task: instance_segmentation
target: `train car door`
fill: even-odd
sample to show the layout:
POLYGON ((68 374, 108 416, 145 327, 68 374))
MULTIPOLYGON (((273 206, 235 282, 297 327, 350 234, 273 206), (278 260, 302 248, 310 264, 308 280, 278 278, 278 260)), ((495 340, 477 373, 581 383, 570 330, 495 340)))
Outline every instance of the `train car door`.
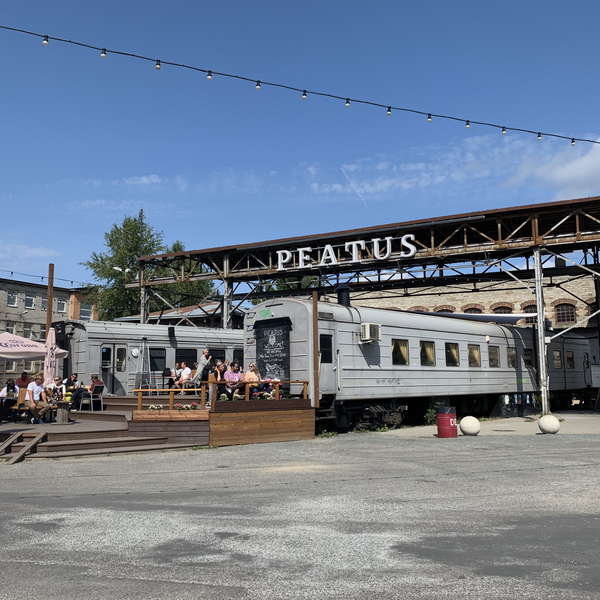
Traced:
POLYGON ((592 384, 592 379, 590 365, 589 356, 587 352, 583 352, 583 362, 584 380, 586 387, 590 387, 592 384))
POLYGON ((319 387, 322 394, 335 394, 339 391, 338 378, 342 375, 339 372, 339 354, 335 340, 335 329, 331 326, 324 326, 320 323, 319 332, 319 361, 320 365, 319 380, 319 387))
POLYGON ((101 368, 100 377, 105 385, 105 392, 117 395, 126 395, 127 391, 127 347, 119 344, 103 344, 101 350, 101 368))

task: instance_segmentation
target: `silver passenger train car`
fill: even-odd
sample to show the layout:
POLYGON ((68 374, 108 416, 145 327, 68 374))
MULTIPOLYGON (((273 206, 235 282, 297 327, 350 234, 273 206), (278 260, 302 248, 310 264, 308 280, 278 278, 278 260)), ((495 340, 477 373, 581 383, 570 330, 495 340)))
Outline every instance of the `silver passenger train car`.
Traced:
POLYGON ((243 365, 243 332, 239 330, 229 330, 183 326, 174 327, 165 325, 142 325, 134 323, 68 320, 54 324, 58 346, 69 351, 68 358, 57 361, 57 371, 65 378, 75 371, 81 382, 89 383, 92 374, 97 373, 105 384, 105 393, 116 395, 130 395, 133 389, 140 385, 140 374, 148 371, 150 383, 161 389, 167 382, 162 376, 165 369, 174 367, 176 362, 185 361, 190 368, 199 359, 204 348, 208 348, 213 359, 230 360, 237 358, 243 365), (142 363, 146 355, 146 366, 142 363))
MULTIPOLYGON (((334 420, 338 427, 343 428, 358 424, 398 423, 407 404, 410 412, 422 414, 431 400, 447 400, 456 407, 459 414, 525 414, 535 410, 536 374, 536 351, 532 329, 413 312, 377 309, 318 302, 318 348, 320 397, 317 418, 334 420)), ((310 300, 286 298, 270 300, 255 306, 247 313, 245 323, 245 352, 247 361, 256 360, 262 376, 284 380, 308 380, 313 391, 313 308, 310 300)), ((580 390, 591 385, 588 341, 580 336, 569 335, 556 339, 549 347, 549 367, 550 389, 554 391, 580 390)))

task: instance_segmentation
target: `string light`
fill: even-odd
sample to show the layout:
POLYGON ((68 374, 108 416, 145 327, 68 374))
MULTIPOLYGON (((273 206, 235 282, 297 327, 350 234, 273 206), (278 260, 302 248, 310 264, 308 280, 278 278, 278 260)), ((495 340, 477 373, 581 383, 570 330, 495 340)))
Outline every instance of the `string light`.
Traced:
MULTIPOLYGON (((48 46, 49 39, 76 46, 100 51, 103 59, 107 53, 106 49, 89 44, 51 36, 16 28, 0 25, 0 29, 16 32, 41 38, 43 45, 48 46)), ((381 103, 365 100, 352 99, 355 103, 384 108, 421 115, 427 115, 427 121, 432 123, 432 114, 419 110, 403 107, 396 107, 381 103)), ((165 64, 194 71, 205 73, 208 80, 212 80, 213 72, 202 68, 169 61, 163 61, 165 64)), ((543 136, 571 140, 573 146, 576 141, 594 144, 600 144, 600 140, 583 139, 545 132, 543 136)), ((297 87, 273 82, 263 82, 261 84, 302 93, 304 100, 307 91, 297 87)), ((110 49, 111 53, 140 60, 155 61, 151 57, 110 49)), ((542 134, 535 130, 513 127, 501 127, 504 135, 509 130, 538 136, 542 134)), ((250 78, 229 73, 217 72, 217 75, 243 81, 256 81, 258 90, 261 82, 250 78)), ((465 127, 469 129, 470 123, 463 118, 448 115, 435 114, 436 118, 451 120, 465 123, 465 127)), ((343 100, 344 96, 311 90, 311 95, 343 100)), ((497 124, 481 121, 475 121, 474 124, 490 127, 499 128, 497 124)), ((161 61, 156 60, 156 70, 160 70, 161 61)), ((346 106, 349 106, 349 99, 346 99, 346 106)))
POLYGON ((302 99, 305 100, 307 99, 307 93, 305 89, 302 94, 302 99))
POLYGON ((469 129, 470 127, 470 123, 467 119, 465 126, 466 129, 469 129))
POLYGON ((260 90, 261 88, 261 86, 260 81, 257 81, 256 84, 256 90, 260 90))
POLYGON ((391 107, 388 107, 387 110, 387 114, 388 116, 392 114, 391 107))
POLYGON ((537 136, 537 138, 539 141, 542 140, 542 136, 541 133, 538 133, 537 136))

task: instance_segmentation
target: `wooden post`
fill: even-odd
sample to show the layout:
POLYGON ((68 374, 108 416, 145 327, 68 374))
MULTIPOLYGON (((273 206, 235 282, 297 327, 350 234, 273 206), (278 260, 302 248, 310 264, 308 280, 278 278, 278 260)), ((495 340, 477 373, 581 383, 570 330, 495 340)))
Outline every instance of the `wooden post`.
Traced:
POLYGON ((303 399, 307 399, 307 382, 304 382, 303 385, 303 399))
POLYGON ((205 410, 206 406, 206 390, 205 383, 201 381, 201 410, 205 410))
POLYGON ((316 290, 312 294, 313 326, 312 330, 313 338, 313 395, 314 393, 313 402, 313 407, 318 408, 320 403, 319 392, 319 350, 318 317, 318 294, 316 290))
POLYGON ((279 382, 275 382, 275 400, 279 400, 280 398, 280 387, 279 389, 280 384, 279 382))
POLYGON ((246 381, 245 386, 245 401, 249 401, 250 399, 249 391, 250 387, 250 383, 246 381))
POLYGON ((143 394, 142 390, 138 390, 138 411, 140 411, 142 410, 143 400, 143 394))
POLYGON ((46 326, 46 336, 47 336, 51 327, 52 322, 53 308, 53 290, 54 268, 54 264, 50 263, 48 273, 47 303, 46 326))
POLYGON ((169 393, 169 410, 174 410, 174 390, 170 390, 169 393))

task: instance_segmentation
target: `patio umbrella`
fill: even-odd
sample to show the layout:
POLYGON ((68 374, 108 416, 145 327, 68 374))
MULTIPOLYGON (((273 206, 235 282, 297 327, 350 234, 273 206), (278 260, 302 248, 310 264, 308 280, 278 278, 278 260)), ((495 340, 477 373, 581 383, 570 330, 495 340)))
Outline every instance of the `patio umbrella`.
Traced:
POLYGON ((56 372, 56 351, 57 353, 55 332, 54 328, 50 328, 46 336, 45 349, 46 350, 44 360, 44 387, 51 385, 56 372))

